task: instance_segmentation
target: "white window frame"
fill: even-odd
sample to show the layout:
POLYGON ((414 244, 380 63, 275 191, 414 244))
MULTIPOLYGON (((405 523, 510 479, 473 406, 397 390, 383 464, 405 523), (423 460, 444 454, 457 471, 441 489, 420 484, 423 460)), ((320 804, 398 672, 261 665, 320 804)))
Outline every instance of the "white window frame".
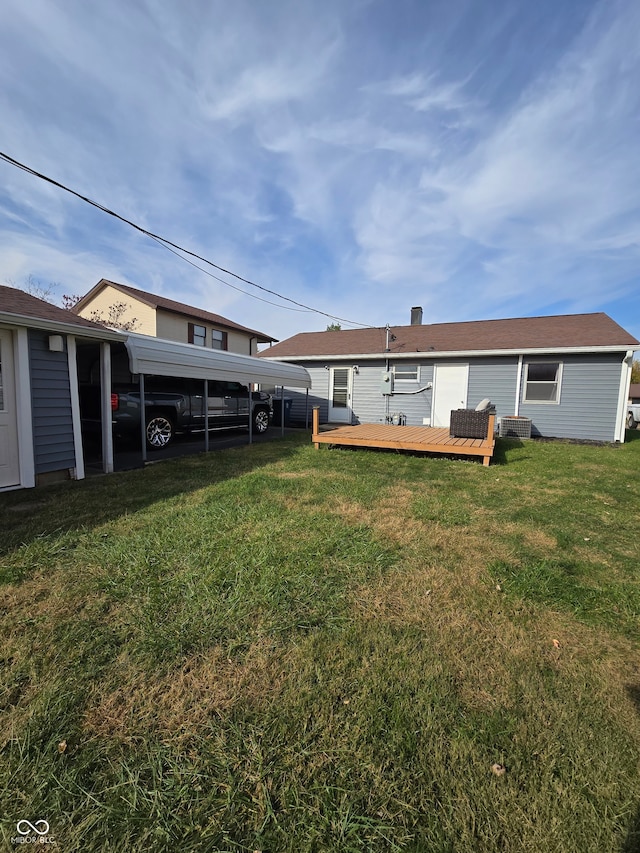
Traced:
POLYGON ((393 371, 394 383, 411 383, 415 384, 420 382, 420 364, 409 363, 407 364, 393 364, 393 371), (414 368, 416 373, 415 378, 399 377, 396 372, 398 368, 406 370, 410 368, 414 368))
POLYGON ((542 361, 534 361, 525 363, 525 373, 523 383, 523 403, 530 405, 557 405, 560 403, 563 372, 563 362, 559 360, 546 360, 542 361), (530 365, 536 366, 542 364, 553 365, 557 365, 556 378, 554 382, 533 380, 529 380, 529 369, 530 365), (554 400, 529 399, 527 394, 530 383, 534 385, 545 385, 556 384, 556 395, 554 400))

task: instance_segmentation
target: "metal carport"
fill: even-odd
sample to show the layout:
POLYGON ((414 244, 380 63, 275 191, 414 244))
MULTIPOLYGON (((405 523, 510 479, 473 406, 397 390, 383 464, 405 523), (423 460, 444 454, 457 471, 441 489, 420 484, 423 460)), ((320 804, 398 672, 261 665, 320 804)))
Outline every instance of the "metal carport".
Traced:
MULTIPOLYGON (((207 380, 234 381, 248 385, 260 383, 284 387, 304 388, 307 392, 311 386, 311 379, 306 369, 299 366, 278 362, 272 362, 246 355, 220 351, 134 333, 126 333, 125 345, 128 354, 131 373, 139 375, 140 380, 141 407, 144 411, 144 376, 149 375, 166 376, 205 381, 205 398, 207 394, 207 380)), ((108 446, 104 448, 105 470, 113 470, 113 443, 108 441, 108 446)), ((146 461, 147 454, 144 436, 144 418, 141 418, 142 440, 142 460, 146 461)), ((207 450, 209 436, 207 415, 205 413, 205 450, 207 450)), ((252 423, 249 417, 249 442, 252 442, 252 423)), ((102 389, 106 399, 111 391, 111 387, 102 389)), ((109 365, 104 364, 103 375, 109 375, 109 365)), ((251 412, 251 400, 248 408, 251 412)), ((284 417, 282 421, 284 432, 284 417)))

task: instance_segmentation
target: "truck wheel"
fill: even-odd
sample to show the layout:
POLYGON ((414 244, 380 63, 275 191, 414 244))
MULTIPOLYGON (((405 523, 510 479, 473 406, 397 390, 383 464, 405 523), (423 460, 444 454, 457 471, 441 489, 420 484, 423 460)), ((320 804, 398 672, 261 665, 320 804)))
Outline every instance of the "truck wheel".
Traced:
POLYGON ((628 429, 634 429, 637 427, 637 423, 634 418, 632 412, 628 412, 627 417, 627 424, 626 424, 628 429))
POLYGON ((265 433, 269 426, 269 412, 265 409, 258 409, 254 412, 253 419, 254 432, 261 434, 265 433))
POLYGON ((146 438, 148 447, 153 450, 158 450, 167 446, 172 440, 174 433, 174 428, 172 422, 166 417, 162 415, 157 415, 149 419, 146 426, 146 438))

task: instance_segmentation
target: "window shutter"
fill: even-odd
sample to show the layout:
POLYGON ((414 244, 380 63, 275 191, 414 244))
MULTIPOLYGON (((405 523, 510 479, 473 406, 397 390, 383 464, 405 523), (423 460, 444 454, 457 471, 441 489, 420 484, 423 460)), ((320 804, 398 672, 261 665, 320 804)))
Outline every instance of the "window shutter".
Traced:
POLYGON ((228 349, 228 333, 226 332, 222 332, 222 350, 227 351, 228 349))
POLYGON ((193 344, 194 342, 194 324, 189 322, 188 325, 188 343, 193 344))

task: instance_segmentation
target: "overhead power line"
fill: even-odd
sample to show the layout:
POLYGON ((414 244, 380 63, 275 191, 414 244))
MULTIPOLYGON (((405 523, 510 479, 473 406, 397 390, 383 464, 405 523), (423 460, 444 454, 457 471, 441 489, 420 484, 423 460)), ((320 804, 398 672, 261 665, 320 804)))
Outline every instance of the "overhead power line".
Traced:
POLYGON ((44 174, 11 157, 4 152, 0 152, 0 159, 11 165, 24 171, 70 194, 122 222, 167 248, 183 260, 227 286, 237 290, 252 298, 289 310, 300 310, 313 313, 354 326, 368 328, 370 324, 365 324, 343 318, 320 310, 307 305, 254 282, 221 266, 206 258, 146 229, 114 211, 44 174), (184 255, 194 258, 217 270, 259 290, 298 307, 293 309, 287 306, 279 305, 235 286, 203 269, 188 259, 184 255))

